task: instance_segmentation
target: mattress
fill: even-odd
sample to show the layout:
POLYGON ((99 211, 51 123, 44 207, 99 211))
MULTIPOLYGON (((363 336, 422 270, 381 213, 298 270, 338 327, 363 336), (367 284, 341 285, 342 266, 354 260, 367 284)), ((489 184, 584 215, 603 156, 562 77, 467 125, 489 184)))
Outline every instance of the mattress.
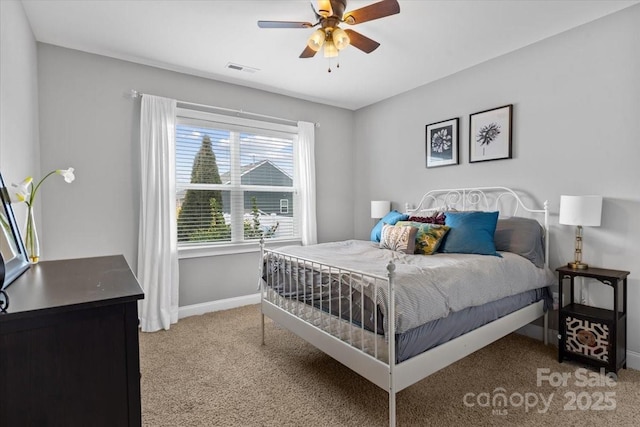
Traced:
POLYGON ((518 310, 543 299, 545 311, 551 309, 552 301, 548 286, 528 291, 484 304, 480 306, 469 307, 458 312, 452 312, 449 316, 432 321, 403 333, 396 335, 396 363, 399 363, 423 352, 453 339, 518 310))
MULTIPOLYGON (((491 302, 481 306, 471 307, 460 312, 455 312, 444 318, 438 319, 401 334, 396 334, 395 341, 396 363, 402 362, 500 318, 542 300, 546 311, 550 308, 552 302, 548 288, 540 288, 491 302)), ((265 300, 339 339, 385 363, 388 363, 388 341, 385 335, 369 331, 354 324, 347 319, 342 319, 318 308, 296 300, 287 298, 268 287, 264 295, 265 300)))

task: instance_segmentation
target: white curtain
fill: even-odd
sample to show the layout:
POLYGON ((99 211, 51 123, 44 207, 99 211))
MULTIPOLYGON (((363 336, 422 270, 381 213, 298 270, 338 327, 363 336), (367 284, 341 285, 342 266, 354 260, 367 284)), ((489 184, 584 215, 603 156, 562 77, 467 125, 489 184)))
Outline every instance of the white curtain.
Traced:
POLYGON ((317 244, 316 202, 315 155, 315 124, 313 123, 298 121, 298 144, 299 148, 297 152, 299 168, 295 169, 298 175, 297 180, 300 186, 301 234, 303 245, 317 244))
POLYGON ((137 275, 145 296, 139 303, 141 325, 142 331, 149 332, 170 328, 170 324, 178 322, 178 265, 175 193, 175 131, 176 101, 144 94, 142 98, 140 130, 141 154, 141 200, 139 226, 138 261, 137 275))

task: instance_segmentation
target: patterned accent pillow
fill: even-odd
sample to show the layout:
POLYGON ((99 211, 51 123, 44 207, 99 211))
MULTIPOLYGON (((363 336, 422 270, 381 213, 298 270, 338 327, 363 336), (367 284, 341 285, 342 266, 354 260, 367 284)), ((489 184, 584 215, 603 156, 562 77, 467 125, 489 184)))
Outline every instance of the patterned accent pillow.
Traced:
POLYGON ((427 216, 411 216, 407 219, 410 221, 424 223, 436 224, 445 225, 445 219, 446 217, 444 212, 440 212, 436 211, 433 215, 427 216))
POLYGON ((418 229, 409 225, 401 226, 384 224, 382 228, 381 237, 379 247, 385 249, 389 249, 409 254, 413 254, 415 249, 416 235, 418 229))
POLYGON ((396 225, 394 224, 400 220, 406 220, 409 215, 401 213, 395 210, 392 210, 375 225, 372 230, 370 235, 371 241, 380 242, 381 238, 381 231, 384 224, 396 225))
POLYGON ((446 225, 423 223, 407 221, 399 221, 395 226, 403 226, 410 225, 417 228, 415 249, 414 254, 431 255, 436 252, 450 228, 446 225))

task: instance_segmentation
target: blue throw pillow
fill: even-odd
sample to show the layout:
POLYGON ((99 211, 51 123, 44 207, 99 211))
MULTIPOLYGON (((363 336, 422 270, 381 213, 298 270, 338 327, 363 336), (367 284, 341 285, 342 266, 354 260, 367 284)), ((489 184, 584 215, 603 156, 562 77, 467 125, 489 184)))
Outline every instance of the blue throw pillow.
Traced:
POLYGON ((395 210, 392 210, 376 224, 373 228, 371 232, 370 239, 375 242, 380 242, 382 228, 384 224, 395 225, 399 221, 403 220, 407 220, 409 216, 401 213, 395 210))
POLYGON ((494 240, 494 236, 499 212, 446 212, 445 224, 450 227, 449 231, 441 245, 440 251, 446 253, 462 253, 501 256, 496 250, 494 240))

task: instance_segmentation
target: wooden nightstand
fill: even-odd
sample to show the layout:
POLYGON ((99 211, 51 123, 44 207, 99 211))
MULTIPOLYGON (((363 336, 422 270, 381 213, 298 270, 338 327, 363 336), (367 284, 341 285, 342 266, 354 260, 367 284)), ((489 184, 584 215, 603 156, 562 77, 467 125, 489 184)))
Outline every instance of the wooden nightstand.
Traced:
POLYGON ((627 295, 627 277, 630 273, 626 271, 592 268, 581 270, 573 269, 565 266, 556 269, 559 275, 559 340, 558 361, 573 360, 612 372, 616 372, 621 368, 626 368, 627 295), (576 277, 592 278, 613 289, 613 310, 594 307, 574 302, 575 282, 576 277), (565 305, 563 301, 563 288, 565 279, 569 279, 570 287, 570 301, 565 305))

